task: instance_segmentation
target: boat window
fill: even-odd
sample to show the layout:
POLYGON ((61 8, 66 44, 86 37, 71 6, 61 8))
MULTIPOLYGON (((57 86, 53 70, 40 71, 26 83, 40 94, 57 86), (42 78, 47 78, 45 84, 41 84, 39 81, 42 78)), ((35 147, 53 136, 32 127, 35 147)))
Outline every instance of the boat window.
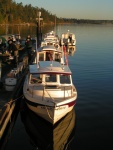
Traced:
POLYGON ((61 55, 59 53, 55 53, 55 61, 61 62, 60 61, 61 55))
POLYGON ((44 53, 39 53, 39 61, 44 61, 44 53))
POLYGON ((41 74, 33 75, 32 73, 30 83, 33 84, 42 83, 42 79, 40 75, 41 74))
POLYGON ((70 84, 71 83, 70 79, 70 75, 60 75, 60 83, 63 84, 70 84))
POLYGON ((50 60, 49 56, 49 52, 46 52, 46 61, 49 61, 50 60))
POLYGON ((46 53, 46 60, 49 61, 53 60, 53 55, 51 51, 47 52, 46 53))
POLYGON ((46 74, 45 78, 45 82, 57 82, 57 80, 56 75, 52 74, 53 75, 46 74))

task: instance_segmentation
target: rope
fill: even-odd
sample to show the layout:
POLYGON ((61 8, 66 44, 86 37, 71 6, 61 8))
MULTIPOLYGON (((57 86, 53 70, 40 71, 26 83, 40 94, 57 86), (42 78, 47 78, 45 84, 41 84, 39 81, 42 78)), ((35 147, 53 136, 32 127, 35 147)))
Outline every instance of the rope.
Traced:
POLYGON ((16 101, 25 95, 21 95, 21 96, 8 102, 4 105, 6 105, 12 103, 16 101))
MULTIPOLYGON (((46 91, 50 98, 51 98, 52 101, 55 105, 56 103, 54 102, 54 98, 52 98, 50 94, 49 95, 48 91, 46 90, 45 89, 44 87, 44 91, 46 91)), ((44 85, 47 85, 46 82, 42 81, 44 83, 46 84, 44 85)), ((35 86, 36 85, 32 86, 35 87, 35 86)), ((32 90, 33 90, 33 89, 32 88, 32 90)), ((43 96, 44 98, 44 95, 43 96)))
POLYGON ((48 110, 46 104, 45 107, 47 111, 48 115, 51 120, 53 120, 48 110))
POLYGON ((50 97, 53 103, 56 104, 54 101, 54 97, 53 99, 50 94, 49 94, 47 90, 45 90, 50 97))

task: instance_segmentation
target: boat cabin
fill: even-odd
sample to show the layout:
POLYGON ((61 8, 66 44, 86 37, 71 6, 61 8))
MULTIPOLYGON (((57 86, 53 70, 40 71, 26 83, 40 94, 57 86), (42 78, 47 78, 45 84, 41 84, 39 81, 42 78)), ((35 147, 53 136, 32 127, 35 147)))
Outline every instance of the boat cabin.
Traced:
POLYGON ((56 49, 54 46, 50 45, 48 46, 44 46, 37 49, 37 55, 36 60, 37 58, 36 62, 43 61, 57 61, 61 63, 62 64, 64 64, 64 54, 62 50, 60 49, 56 49))
POLYGON ((29 84, 34 84, 32 85, 41 84, 47 86, 54 87, 63 85, 67 86, 72 85, 72 81, 71 72, 69 68, 68 67, 68 66, 61 65, 61 64, 57 62, 53 62, 52 65, 50 61, 46 61, 48 62, 39 62, 39 66, 35 65, 30 65, 29 72, 29 84))
POLYGON ((46 40, 41 42, 41 47, 49 45, 53 45, 55 48, 60 48, 59 41, 54 40, 54 42, 51 38, 50 40, 46 40))
POLYGON ((75 47, 76 41, 75 34, 68 32, 67 33, 63 33, 61 36, 61 45, 65 45, 69 46, 70 45, 74 45, 75 47))
POLYGON ((42 42, 41 43, 41 48, 43 46, 52 45, 56 47, 57 48, 61 47, 60 46, 59 43, 59 39, 57 35, 56 36, 54 31, 52 31, 50 32, 45 34, 45 35, 42 42))

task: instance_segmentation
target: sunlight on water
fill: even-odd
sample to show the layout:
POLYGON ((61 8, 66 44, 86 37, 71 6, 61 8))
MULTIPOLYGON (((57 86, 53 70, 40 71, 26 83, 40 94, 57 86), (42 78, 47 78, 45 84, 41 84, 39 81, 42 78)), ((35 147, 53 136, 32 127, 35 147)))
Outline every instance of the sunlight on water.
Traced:
MULTIPOLYGON (((77 103, 75 107, 76 117, 77 117, 75 135, 75 139, 72 143, 71 150, 85 150, 83 149, 92 150, 104 150, 104 149, 108 150, 113 149, 112 142, 113 144, 113 86, 113 25, 73 25, 61 25, 57 26, 57 34, 60 35, 68 31, 75 33, 77 42, 76 46, 76 50, 73 56, 69 56, 69 65, 72 72, 73 81, 76 87, 78 94, 77 103)), ((24 138, 26 134, 22 125, 18 126, 17 123, 14 132, 18 129, 19 132, 17 140, 18 145, 22 145, 24 141, 27 143, 24 138), (21 140, 18 139, 23 139, 21 140)), ((33 29, 29 30, 33 35, 35 34, 33 29)), ((24 144, 25 150, 29 147, 26 143, 26 147, 24 144)), ((13 146, 9 144, 9 149, 13 146)), ((16 140, 16 136, 15 138, 12 141, 16 140)), ((18 121, 20 123, 19 118, 18 121)))
MULTIPOLYGON (((112 119, 113 109, 113 46, 112 42, 113 38, 113 26, 103 26, 97 25, 93 26, 91 25, 89 26, 79 26, 75 27, 77 31, 76 34, 77 40, 76 51, 74 56, 73 57, 69 57, 69 64, 73 73, 73 80, 77 89, 78 93, 78 97, 76 106, 75 107, 76 112, 78 117, 77 132, 78 133, 76 139, 82 143, 87 147, 89 142, 90 142, 89 147, 91 148, 92 143, 93 144, 95 148, 98 144, 100 148, 105 148, 105 146, 109 149, 107 144, 111 145, 113 137, 110 128, 112 128, 113 123, 112 119), (107 143, 102 146, 103 141, 107 143), (108 134, 109 132, 109 137, 107 136, 108 134), (99 140, 100 142, 97 141, 99 140)), ((75 142, 79 148, 81 149, 82 147, 79 143, 75 142)))

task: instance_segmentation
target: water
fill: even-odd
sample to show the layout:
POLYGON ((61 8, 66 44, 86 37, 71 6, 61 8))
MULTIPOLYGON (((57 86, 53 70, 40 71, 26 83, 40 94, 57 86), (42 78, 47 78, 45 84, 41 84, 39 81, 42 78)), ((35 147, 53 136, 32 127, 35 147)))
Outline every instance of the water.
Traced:
MULTIPOLYGON (((57 32, 59 36, 68 30, 76 34, 77 43, 76 46, 76 50, 73 56, 69 56, 69 66, 72 71, 73 75, 73 81, 77 89, 78 93, 77 103, 75 107, 75 126, 74 139, 69 141, 69 145, 68 150, 109 150, 113 149, 113 25, 63 25, 57 27, 57 32)), ((32 143, 23 123, 19 114, 6 147, 6 150, 32 150, 37 149, 32 143)), ((47 142, 43 141, 43 144, 47 142)))

